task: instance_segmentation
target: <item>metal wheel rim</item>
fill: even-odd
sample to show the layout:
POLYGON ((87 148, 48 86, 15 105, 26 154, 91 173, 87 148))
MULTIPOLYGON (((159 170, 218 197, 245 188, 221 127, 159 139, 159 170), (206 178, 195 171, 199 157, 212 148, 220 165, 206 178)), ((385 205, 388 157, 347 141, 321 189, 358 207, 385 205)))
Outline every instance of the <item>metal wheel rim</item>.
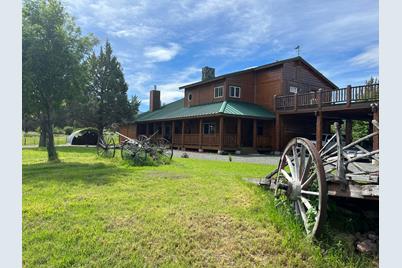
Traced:
POLYGON ((294 138, 289 142, 284 151, 281 158, 277 173, 275 194, 278 198, 283 193, 292 204, 296 215, 301 219, 306 233, 310 236, 315 236, 319 235, 325 222, 326 217, 327 195, 327 187, 324 168, 320 156, 313 143, 307 139, 303 138, 294 138))

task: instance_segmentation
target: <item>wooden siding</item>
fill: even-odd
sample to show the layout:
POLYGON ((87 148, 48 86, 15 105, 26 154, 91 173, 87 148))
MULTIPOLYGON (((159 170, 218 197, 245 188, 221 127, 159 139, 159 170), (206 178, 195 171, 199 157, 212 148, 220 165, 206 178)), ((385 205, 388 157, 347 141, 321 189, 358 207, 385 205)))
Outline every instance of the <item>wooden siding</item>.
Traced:
POLYGON ((274 111, 273 99, 273 95, 281 95, 282 85, 282 67, 277 67, 275 68, 262 70, 256 73, 256 88, 255 103, 264 107, 270 111, 274 111))
POLYGON ((184 104, 185 107, 189 107, 197 105, 219 102, 220 102, 224 101, 225 95, 225 89, 224 92, 223 97, 218 98, 214 98, 214 88, 220 86, 224 86, 224 79, 221 80, 217 81, 216 81, 188 89, 185 89, 184 104), (192 93, 192 100, 188 102, 188 95, 192 93))
POLYGON ((286 95, 287 94, 292 94, 289 90, 290 86, 294 86, 298 88, 298 93, 304 93, 318 90, 319 88, 326 89, 332 89, 332 86, 312 70, 304 64, 300 62, 290 62, 288 63, 284 63, 283 68, 283 89, 280 94, 286 95))
POLYGON ((253 72, 245 73, 235 76, 226 78, 226 85, 224 97, 225 100, 237 100, 252 103, 254 103, 255 96, 254 81, 254 75, 255 74, 253 72), (241 88, 240 93, 240 98, 236 98, 230 97, 230 93, 229 88, 231 86, 237 86, 241 88))

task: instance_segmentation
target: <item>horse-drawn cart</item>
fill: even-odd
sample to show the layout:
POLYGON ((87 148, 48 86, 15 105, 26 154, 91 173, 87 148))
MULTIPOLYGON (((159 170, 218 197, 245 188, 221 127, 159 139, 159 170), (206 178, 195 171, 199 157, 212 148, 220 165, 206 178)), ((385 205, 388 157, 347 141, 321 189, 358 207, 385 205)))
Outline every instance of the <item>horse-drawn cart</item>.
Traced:
POLYGON ((336 133, 326 143, 319 152, 315 145, 308 139, 297 137, 291 140, 286 147, 281 157, 278 167, 261 181, 260 185, 268 186, 275 191, 275 197, 279 199, 278 205, 282 203, 290 202, 294 209, 296 215, 301 218, 307 235, 314 236, 319 234, 325 222, 327 211, 327 196, 379 200, 379 150, 373 150, 369 151, 360 145, 364 141, 379 135, 379 126, 377 121, 373 120, 373 125, 377 130, 372 133, 349 144, 343 144, 339 123, 335 123, 336 133))
POLYGON ((111 134, 99 137, 97 147, 97 154, 100 156, 111 157, 115 157, 115 151, 119 146, 121 153, 121 158, 125 160, 129 159, 133 159, 144 160, 149 156, 154 160, 164 158, 171 159, 173 155, 173 148, 171 142, 164 138, 159 138, 155 139, 157 132, 152 135, 148 137, 144 135, 140 135, 137 139, 133 139, 122 134, 116 131, 112 134, 117 134, 122 142, 117 146, 111 134))

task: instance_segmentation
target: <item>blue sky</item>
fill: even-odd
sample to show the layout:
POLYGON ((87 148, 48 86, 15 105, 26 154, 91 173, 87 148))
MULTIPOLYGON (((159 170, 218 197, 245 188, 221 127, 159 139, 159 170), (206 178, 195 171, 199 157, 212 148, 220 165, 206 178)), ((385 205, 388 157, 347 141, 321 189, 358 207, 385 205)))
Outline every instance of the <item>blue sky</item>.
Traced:
POLYGON ((149 91, 156 84, 161 92, 161 99, 164 104, 182 97, 184 93, 177 87, 200 80, 202 66, 214 67, 218 75, 268 63, 298 55, 294 49, 297 45, 301 46, 301 55, 309 62, 340 87, 361 84, 371 76, 378 76, 379 17, 378 1, 274 1, 268 0, 234 1, 214 0, 192 1, 127 1, 63 0, 64 4, 84 33, 93 32, 103 44, 107 37, 111 43, 114 53, 122 64, 126 80, 129 86, 128 96, 136 94, 142 101, 140 111, 148 111, 149 91))

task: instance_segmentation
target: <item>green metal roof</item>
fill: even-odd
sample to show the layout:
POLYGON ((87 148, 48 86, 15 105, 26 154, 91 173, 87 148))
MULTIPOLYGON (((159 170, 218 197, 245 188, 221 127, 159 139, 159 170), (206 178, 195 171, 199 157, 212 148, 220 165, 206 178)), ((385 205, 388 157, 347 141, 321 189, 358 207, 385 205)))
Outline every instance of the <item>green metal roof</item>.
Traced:
POLYGON ((184 98, 168 104, 153 112, 146 112, 138 115, 136 122, 168 120, 182 118, 219 115, 233 115, 266 119, 274 119, 275 115, 263 107, 255 104, 231 100, 222 102, 208 104, 189 107, 184 107, 184 98))

